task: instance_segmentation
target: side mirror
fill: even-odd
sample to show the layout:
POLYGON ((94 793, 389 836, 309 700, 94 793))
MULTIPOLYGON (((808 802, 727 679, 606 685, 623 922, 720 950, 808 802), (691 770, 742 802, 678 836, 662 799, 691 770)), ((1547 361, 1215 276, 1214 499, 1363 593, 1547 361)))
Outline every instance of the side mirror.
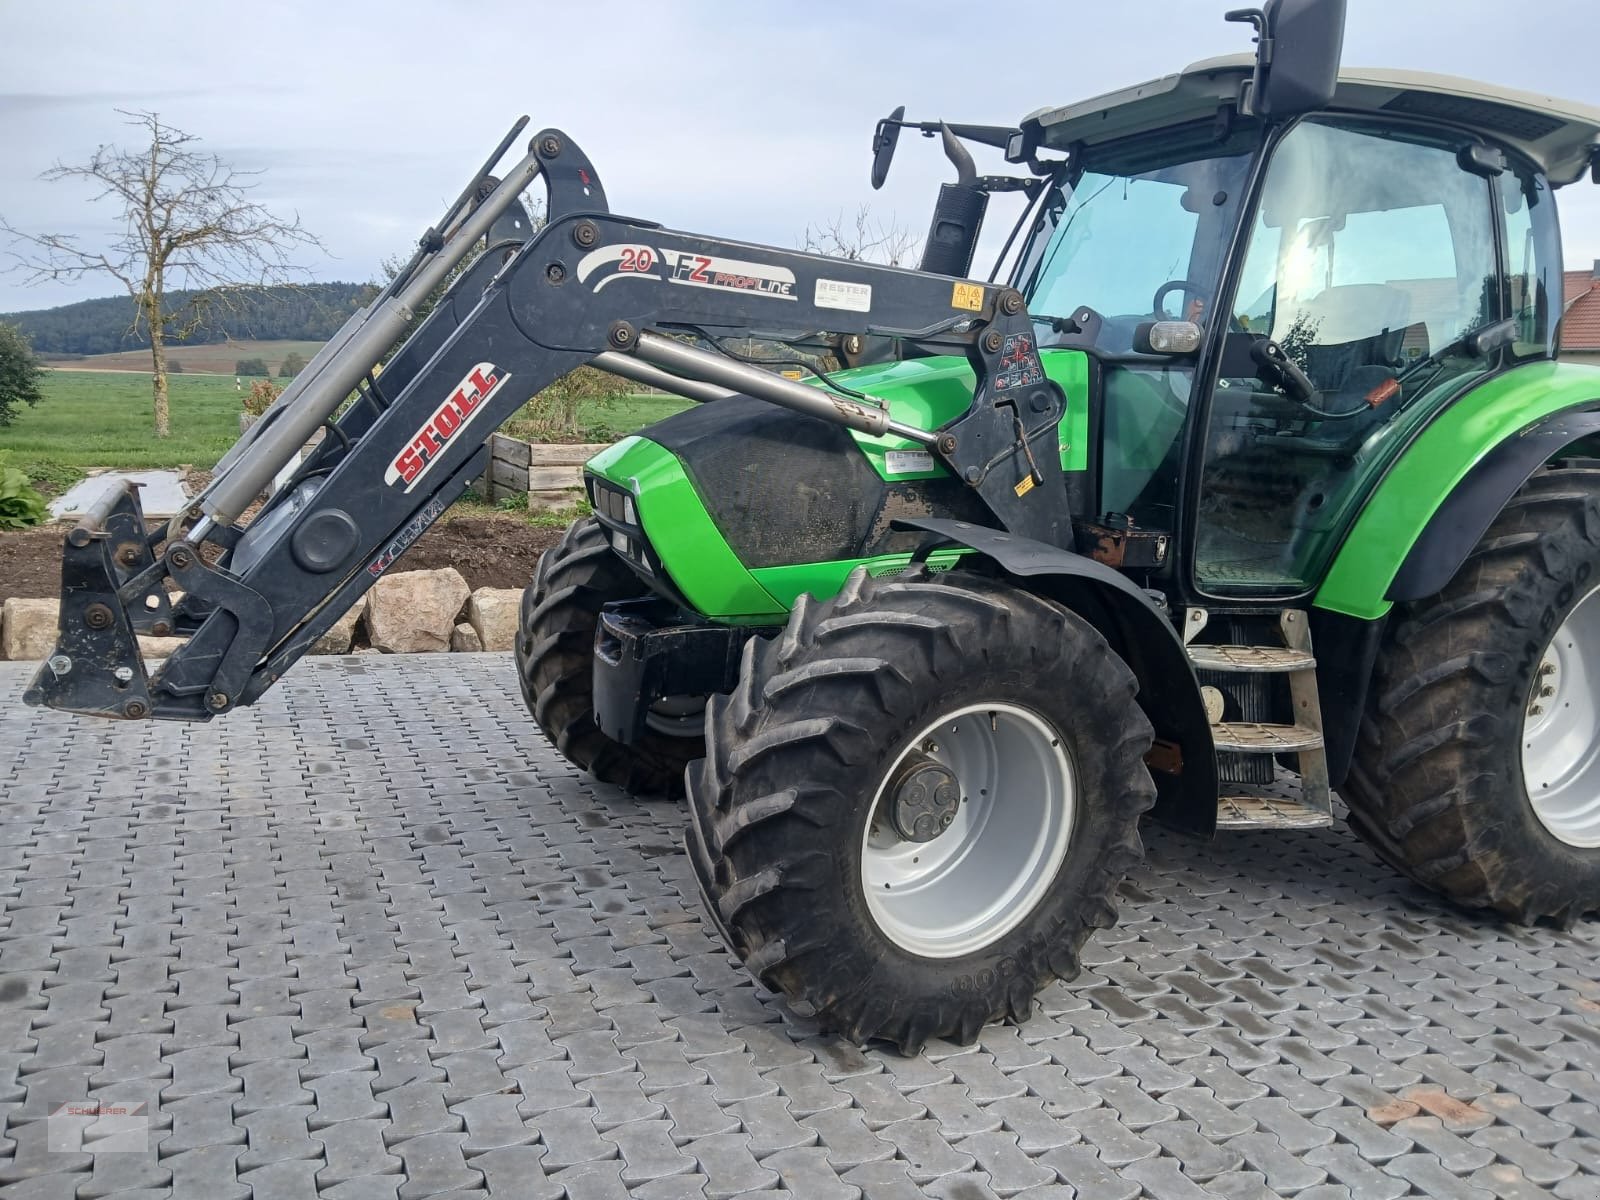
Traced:
POLYGON ((881 189, 886 179, 897 144, 901 128, 900 124, 905 114, 905 105, 894 109, 888 117, 878 123, 874 133, 873 146, 874 155, 871 178, 871 184, 874 190, 881 189))
POLYGON ((1258 116, 1279 119, 1323 108, 1334 99, 1341 56, 1347 0, 1267 0, 1262 9, 1234 10, 1225 19, 1251 23, 1257 30, 1257 61, 1251 89, 1250 108, 1258 116))

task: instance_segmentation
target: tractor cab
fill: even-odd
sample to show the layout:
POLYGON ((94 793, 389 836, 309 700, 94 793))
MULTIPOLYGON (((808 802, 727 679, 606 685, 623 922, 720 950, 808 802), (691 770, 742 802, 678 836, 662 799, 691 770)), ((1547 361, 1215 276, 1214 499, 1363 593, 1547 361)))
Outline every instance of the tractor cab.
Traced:
POLYGON ((1174 548, 1150 581, 1193 602, 1281 600, 1313 589, 1375 483, 1420 428, 1467 388, 1521 362, 1553 358, 1560 307, 1560 247, 1552 190, 1588 172, 1600 132, 1600 110, 1466 81, 1411 72, 1343 70, 1326 104, 1286 116, 1260 113, 1250 100, 1258 59, 1242 55, 1199 63, 1181 73, 1080 104, 1037 112, 1021 124, 1026 149, 1064 152, 1026 218, 1028 232, 1012 276, 1038 328, 1040 346, 1085 349, 1098 367, 1088 426, 1098 432, 1081 505, 1095 526, 1148 532, 1174 548))

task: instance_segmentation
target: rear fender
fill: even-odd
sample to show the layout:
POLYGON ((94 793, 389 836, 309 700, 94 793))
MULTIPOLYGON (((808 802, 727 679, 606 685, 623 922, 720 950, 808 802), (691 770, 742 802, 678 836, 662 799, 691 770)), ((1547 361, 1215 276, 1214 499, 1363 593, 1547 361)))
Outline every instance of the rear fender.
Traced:
POLYGON ((1600 434, 1600 411, 1567 411, 1548 416, 1499 444, 1473 466, 1442 502, 1407 553, 1384 598, 1394 603, 1431 597, 1445 587, 1509 501, 1541 466, 1580 440, 1600 434))
POLYGON ((1572 363, 1537 361, 1489 378, 1453 400, 1420 430, 1368 496, 1315 593, 1314 606, 1369 621, 1384 617, 1394 602, 1436 593, 1451 577, 1506 502, 1542 463, 1594 431, 1586 423, 1600 402, 1600 369, 1572 363))
POLYGON ((1106 565, 1048 544, 966 522, 931 518, 908 518, 894 522, 897 528, 919 529, 938 535, 918 556, 944 542, 964 546, 989 559, 1024 588, 1060 603, 1095 626, 1134 673, 1139 683, 1138 702, 1155 727, 1157 743, 1148 760, 1159 794, 1155 815, 1176 828, 1209 836, 1215 831, 1218 788, 1216 756, 1197 680, 1181 640, 1165 613, 1136 585, 1106 565))

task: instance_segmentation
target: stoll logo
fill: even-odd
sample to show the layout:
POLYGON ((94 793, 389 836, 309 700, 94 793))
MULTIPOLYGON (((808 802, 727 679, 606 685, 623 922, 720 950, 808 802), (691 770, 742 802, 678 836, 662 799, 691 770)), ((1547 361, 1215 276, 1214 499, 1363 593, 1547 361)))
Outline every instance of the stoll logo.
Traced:
POLYGON ((146 1153, 149 1148, 149 1117, 146 1101, 130 1099, 122 1101, 98 1099, 64 1101, 49 1107, 46 1114, 46 1150, 52 1153, 146 1153))
POLYGON ((385 482, 391 485, 404 483, 403 491, 409 493, 436 463, 450 441, 474 419, 490 399, 511 376, 509 372, 500 373, 493 363, 481 362, 474 367, 445 401, 438 407, 386 469, 385 482))

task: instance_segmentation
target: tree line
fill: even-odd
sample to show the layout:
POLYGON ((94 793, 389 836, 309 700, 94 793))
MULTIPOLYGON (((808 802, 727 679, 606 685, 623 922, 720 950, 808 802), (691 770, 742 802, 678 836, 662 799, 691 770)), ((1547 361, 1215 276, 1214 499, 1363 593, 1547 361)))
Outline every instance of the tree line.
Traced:
MULTIPOLYGON (((209 344, 235 339, 326 341, 375 291, 370 284, 318 283, 269 287, 240 293, 229 308, 209 306, 207 319, 180 344, 209 344)), ((87 300, 52 309, 0 315, 0 321, 12 325, 29 337, 36 353, 47 355, 87 355, 150 348, 150 336, 143 323, 134 331, 135 307, 131 296, 87 300)), ((191 298, 188 293, 169 293, 167 299, 172 306, 186 306, 191 298)))

